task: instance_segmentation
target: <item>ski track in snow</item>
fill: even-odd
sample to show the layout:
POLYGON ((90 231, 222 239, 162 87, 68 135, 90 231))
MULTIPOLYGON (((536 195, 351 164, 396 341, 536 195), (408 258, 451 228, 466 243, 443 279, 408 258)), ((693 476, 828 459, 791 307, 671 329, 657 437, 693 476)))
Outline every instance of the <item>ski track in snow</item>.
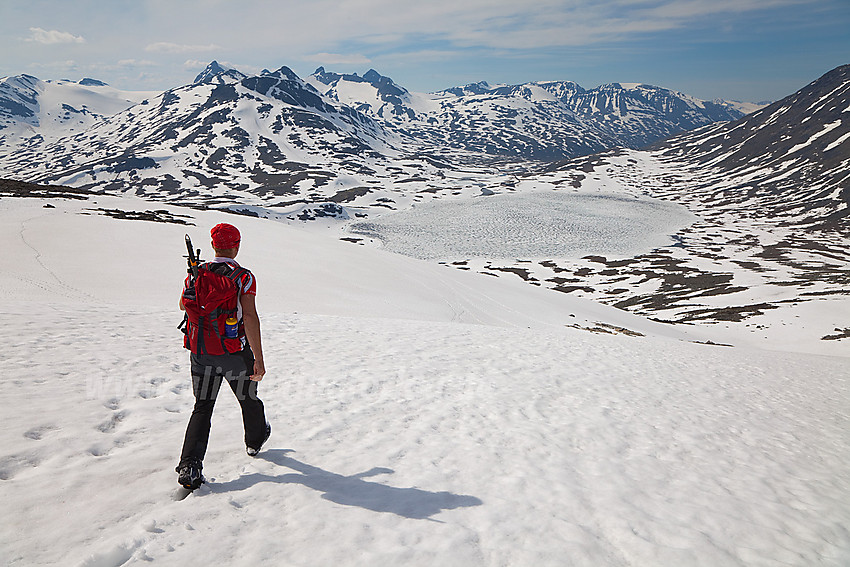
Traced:
POLYGON ((16 520, 2 523, 3 560, 12 565, 65 563, 92 567, 150 561, 199 564, 630 565, 844 564, 850 558, 846 359, 722 349, 644 338, 598 337, 572 330, 550 331, 307 315, 271 315, 263 318, 269 373, 260 388, 274 433, 259 459, 245 456, 238 405, 225 388, 217 406, 205 469, 209 484, 180 501, 173 472, 191 405, 188 358, 167 330, 177 321, 174 313, 32 308, 9 314, 16 324, 2 327, 8 380, 0 470, 0 495, 16 520), (126 349, 129 342, 145 343, 146 349, 126 349))

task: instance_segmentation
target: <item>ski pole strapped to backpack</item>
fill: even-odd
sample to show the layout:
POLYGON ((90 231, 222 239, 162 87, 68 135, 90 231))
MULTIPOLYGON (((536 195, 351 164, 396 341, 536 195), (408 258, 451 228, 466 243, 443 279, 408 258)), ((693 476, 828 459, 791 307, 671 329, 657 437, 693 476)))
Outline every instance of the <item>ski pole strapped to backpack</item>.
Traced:
POLYGON ((220 355, 227 353, 236 353, 243 350, 245 333, 243 323, 239 320, 236 336, 228 336, 227 328, 227 319, 237 319, 239 289, 241 278, 249 271, 240 267, 235 267, 223 262, 207 263, 197 266, 197 275, 183 293, 183 303, 188 319, 184 346, 196 354, 220 355))

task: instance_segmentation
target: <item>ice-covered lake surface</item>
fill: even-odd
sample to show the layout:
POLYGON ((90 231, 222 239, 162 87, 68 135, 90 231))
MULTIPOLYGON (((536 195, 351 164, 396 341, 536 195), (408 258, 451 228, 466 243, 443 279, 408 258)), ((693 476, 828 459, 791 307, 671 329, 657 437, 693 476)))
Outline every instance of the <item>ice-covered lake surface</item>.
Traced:
POLYGON ((502 258, 578 258, 589 255, 600 255, 609 258, 626 258, 672 244, 672 235, 696 221, 696 217, 681 205, 649 198, 600 193, 537 192, 518 194, 500 194, 459 201, 441 200, 416 205, 410 209, 390 214, 371 221, 354 223, 348 229, 352 233, 380 239, 387 250, 422 259, 462 259, 475 257, 502 258))

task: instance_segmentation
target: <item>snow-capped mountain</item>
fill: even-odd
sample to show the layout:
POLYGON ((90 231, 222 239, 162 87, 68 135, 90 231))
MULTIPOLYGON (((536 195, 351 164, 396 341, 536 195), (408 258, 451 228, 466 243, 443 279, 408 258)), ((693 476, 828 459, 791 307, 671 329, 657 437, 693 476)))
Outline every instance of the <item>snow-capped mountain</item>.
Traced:
POLYGON ((486 154, 548 160, 584 155, 617 146, 637 148, 669 136, 719 121, 733 120, 745 115, 735 104, 724 101, 703 101, 671 90, 649 85, 624 85, 616 83, 586 90, 574 82, 537 82, 518 85, 491 86, 484 81, 427 95, 410 92, 372 69, 363 76, 331 73, 320 67, 308 80, 327 96, 353 106, 364 113, 402 128, 411 135, 439 146, 471 150, 486 154))
MULTIPOLYGON (((536 168, 536 162, 592 153, 615 146, 634 146, 675 131, 730 117, 735 113, 656 87, 635 86, 586 91, 574 83, 537 83, 515 86, 494 86, 484 83, 435 94, 412 93, 371 69, 365 76, 332 74, 321 68, 304 81, 287 67, 251 77, 213 61, 191 85, 175 88, 106 117, 95 116, 83 132, 64 138, 32 138, 28 144, 0 153, 0 168, 16 179, 119 192, 128 191, 153 198, 191 201, 199 205, 234 204, 285 207, 320 207, 320 215, 351 216, 347 211, 326 208, 328 203, 393 209, 439 193, 473 194, 512 184, 510 174, 536 168)), ((314 210, 303 218, 315 218, 314 210)))
POLYGON ((0 148, 7 151, 19 144, 53 140, 85 131, 105 118, 128 108, 157 93, 124 91, 113 88, 100 81, 88 78, 75 82, 65 80, 55 81, 43 81, 29 75, 0 78, 0 148))
POLYGON ((325 98, 285 67, 253 78, 230 71, 199 75, 198 82, 166 92, 102 120, 83 133, 57 142, 28 146, 3 157, 0 162, 19 178, 114 191, 129 191, 158 198, 201 196, 197 204, 212 204, 218 199, 228 202, 240 201, 239 195, 259 195, 279 202, 282 196, 302 195, 343 175, 344 171, 372 171, 368 164, 393 155, 394 137, 375 121, 349 107, 325 98))
MULTIPOLYGON (((662 182, 652 184, 652 193, 689 203, 707 216, 719 216, 728 211, 779 226, 798 226, 830 230, 848 230, 850 216, 850 64, 834 69, 793 94, 734 122, 715 124, 691 131, 650 146, 645 153, 665 166, 672 176, 662 182)), ((615 151, 581 158, 550 166, 549 171, 576 172, 572 178, 579 184, 586 179, 586 173, 616 164, 614 170, 626 171, 619 164, 623 152, 615 151)))
POLYGON ((432 102, 430 97, 414 94, 395 84, 390 78, 382 76, 371 68, 362 78, 356 74, 342 74, 326 72, 322 66, 305 80, 322 93, 359 111, 391 122, 401 120, 414 120, 436 109, 437 105, 432 102))

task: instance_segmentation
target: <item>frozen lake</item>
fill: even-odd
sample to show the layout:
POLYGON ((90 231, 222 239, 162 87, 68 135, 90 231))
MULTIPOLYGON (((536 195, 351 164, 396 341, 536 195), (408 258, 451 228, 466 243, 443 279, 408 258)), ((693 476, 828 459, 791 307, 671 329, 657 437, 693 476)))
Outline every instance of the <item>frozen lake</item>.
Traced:
POLYGON ((461 201, 437 200, 367 222, 353 223, 349 229, 351 233, 379 238, 387 250, 422 259, 452 260, 479 257, 494 258, 578 258, 588 255, 600 255, 609 258, 626 258, 674 243, 671 235, 693 223, 696 217, 680 205, 655 199, 614 194, 594 194, 546 192, 483 196, 461 201))

